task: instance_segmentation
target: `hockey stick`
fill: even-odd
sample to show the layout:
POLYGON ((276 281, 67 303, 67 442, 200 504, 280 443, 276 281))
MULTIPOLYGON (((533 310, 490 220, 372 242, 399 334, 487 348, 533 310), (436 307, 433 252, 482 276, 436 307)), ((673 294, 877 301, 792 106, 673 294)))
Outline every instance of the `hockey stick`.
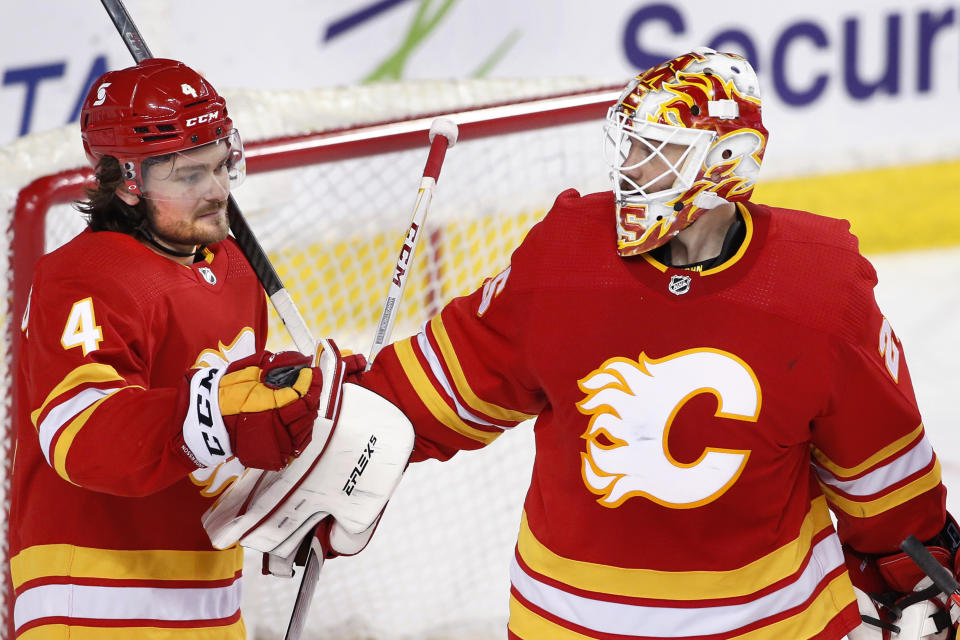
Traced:
MULTIPOLYGON (((316 348, 316 342, 305 321, 279 277, 264 250, 257 240, 239 208, 232 194, 228 196, 227 206, 230 228, 239 247, 246 258, 291 337, 298 351, 307 355, 314 356, 316 348)), ((100 0, 136 63, 154 57, 121 0, 100 0)))
POLYGON ((948 596, 950 606, 960 607, 960 585, 951 573, 933 557, 924 544, 911 534, 900 545, 901 550, 909 556, 943 593, 948 596))
MULTIPOLYGON (((399 302, 405 289, 413 258, 422 233, 426 217, 438 180, 447 149, 456 143, 458 135, 457 125, 449 119, 439 118, 434 120, 429 131, 430 149, 421 180, 410 226, 407 231, 398 258, 368 360, 368 370, 377 354, 389 340, 399 307, 399 302)), ((296 599, 284 640, 299 640, 319 578, 323 550, 315 543, 311 532, 309 549, 296 599)))
POLYGON ((382 312, 368 358, 367 369, 369 369, 378 353, 389 340, 397 314, 400 300, 406 287, 411 264, 421 238, 426 217, 438 180, 447 149, 457 143, 458 133, 457 125, 449 119, 439 118, 434 120, 429 131, 430 149, 422 177, 410 225, 404 237, 404 241, 397 260, 393 277, 390 283, 382 312))

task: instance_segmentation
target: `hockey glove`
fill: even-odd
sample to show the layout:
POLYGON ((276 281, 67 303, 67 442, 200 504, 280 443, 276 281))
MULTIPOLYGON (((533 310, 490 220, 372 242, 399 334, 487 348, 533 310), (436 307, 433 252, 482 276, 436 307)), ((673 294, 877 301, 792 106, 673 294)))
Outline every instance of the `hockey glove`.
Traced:
MULTIPOLYGON (((848 572, 854 585, 863 624, 847 635, 852 640, 944 640, 954 637, 954 630, 959 614, 955 607, 949 607, 947 598, 906 554, 900 553, 883 556, 866 556, 844 547, 848 572)), ((956 556, 957 543, 960 539, 960 531, 952 517, 948 515, 946 525, 939 535, 927 544, 927 548, 936 560, 956 576, 960 573, 960 565, 956 556)))
POLYGON ((197 467, 213 467, 234 455, 246 467, 274 470, 282 469, 307 446, 311 439, 314 422, 317 416, 323 377, 319 369, 309 367, 311 358, 296 352, 271 353, 264 351, 235 362, 223 369, 208 367, 187 374, 186 415, 183 425, 181 450, 197 467))
POLYGON ((413 425, 399 409, 383 397, 358 385, 349 383, 342 386, 342 402, 338 418, 328 438, 321 442, 316 437, 307 450, 290 466, 277 473, 253 473, 249 470, 228 487, 214 506, 201 519, 214 547, 224 549, 239 541, 242 546, 291 560, 301 544, 324 519, 331 515, 336 521, 329 523, 330 542, 324 549, 346 555, 355 553, 364 545, 406 468, 414 443, 413 425), (358 544, 356 551, 348 550, 358 544))

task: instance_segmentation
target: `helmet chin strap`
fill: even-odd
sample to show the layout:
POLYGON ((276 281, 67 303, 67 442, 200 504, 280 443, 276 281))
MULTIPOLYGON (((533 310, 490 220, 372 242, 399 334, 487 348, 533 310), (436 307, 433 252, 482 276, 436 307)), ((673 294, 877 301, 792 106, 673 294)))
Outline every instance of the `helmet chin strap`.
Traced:
POLYGON ((152 246, 164 253, 171 256, 184 258, 187 257, 195 257, 197 250, 196 246, 193 251, 185 252, 177 251, 160 243, 156 238, 149 226, 149 222, 145 219, 137 231, 142 234, 143 238, 152 246))
POLYGON ((163 253, 173 257, 181 258, 192 257, 196 255, 196 247, 193 251, 187 252, 183 252, 175 250, 159 242, 154 232, 150 226, 149 218, 141 214, 128 204, 118 199, 117 204, 121 208, 131 221, 135 222, 135 230, 153 247, 163 253))

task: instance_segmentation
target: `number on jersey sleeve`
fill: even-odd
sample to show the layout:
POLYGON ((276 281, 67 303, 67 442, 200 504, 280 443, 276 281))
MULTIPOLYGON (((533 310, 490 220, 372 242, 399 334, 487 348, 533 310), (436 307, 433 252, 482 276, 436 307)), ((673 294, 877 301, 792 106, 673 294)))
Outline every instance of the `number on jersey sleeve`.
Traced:
POLYGON ((88 297, 74 303, 69 314, 61 339, 64 349, 69 349, 82 346, 84 356, 99 348, 99 343, 103 340, 102 329, 96 322, 92 298, 88 297))
POLYGON ((879 352, 884 361, 887 370, 894 382, 898 382, 899 370, 900 351, 896 343, 897 341, 893 332, 892 327, 886 317, 884 316, 879 337, 879 352))

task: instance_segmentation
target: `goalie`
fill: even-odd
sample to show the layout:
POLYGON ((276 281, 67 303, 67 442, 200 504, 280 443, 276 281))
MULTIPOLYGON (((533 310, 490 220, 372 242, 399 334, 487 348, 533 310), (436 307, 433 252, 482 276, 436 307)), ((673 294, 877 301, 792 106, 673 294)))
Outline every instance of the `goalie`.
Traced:
MULTIPOLYGON (((453 300, 416 335, 385 348, 359 383, 399 408, 417 432, 412 460, 447 459, 460 450, 481 448, 525 420, 534 419, 537 452, 511 570, 509 637, 513 639, 572 638, 773 638, 817 640, 950 637, 956 617, 920 572, 896 550, 909 533, 927 542, 946 567, 956 573, 957 527, 947 515, 939 462, 924 432, 902 346, 874 300, 875 270, 861 255, 847 222, 750 201, 767 143, 757 77, 745 58, 701 48, 637 75, 610 109, 604 133, 613 191, 585 196, 566 190, 513 254, 510 265, 468 296, 453 300)), ((319 482, 312 487, 336 494, 340 484, 319 482)))

